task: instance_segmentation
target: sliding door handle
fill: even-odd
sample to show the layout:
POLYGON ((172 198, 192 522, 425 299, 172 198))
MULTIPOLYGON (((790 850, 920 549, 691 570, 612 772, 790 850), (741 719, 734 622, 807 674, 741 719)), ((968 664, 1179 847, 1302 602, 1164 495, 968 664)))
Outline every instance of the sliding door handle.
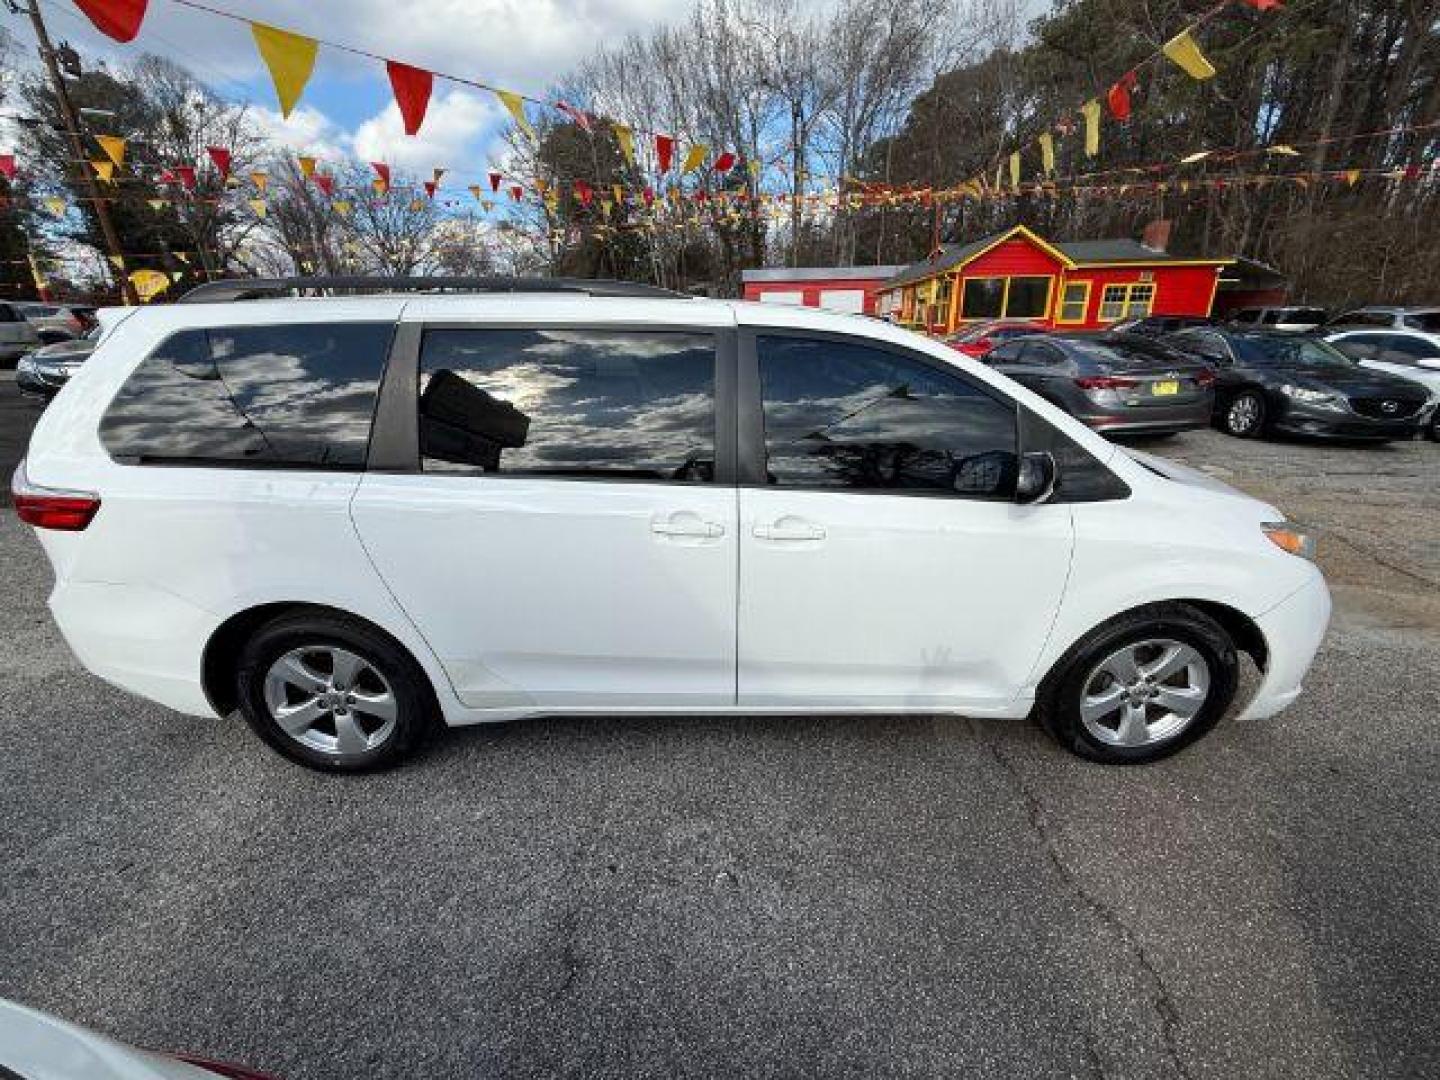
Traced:
POLYGON ((826 539, 826 530, 821 526, 788 517, 769 524, 756 524, 753 529, 753 535, 757 538, 769 541, 817 541, 826 539))

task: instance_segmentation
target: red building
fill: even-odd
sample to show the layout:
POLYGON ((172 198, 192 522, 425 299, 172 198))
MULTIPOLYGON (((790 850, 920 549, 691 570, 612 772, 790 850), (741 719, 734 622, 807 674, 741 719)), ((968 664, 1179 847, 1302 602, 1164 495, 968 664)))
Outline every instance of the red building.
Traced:
POLYGON ((946 334, 969 322, 985 319, 1033 320, 1040 326, 1077 330, 1100 329, 1121 320, 1153 314, 1209 315, 1222 271, 1232 260, 1180 258, 1129 239, 1051 243, 1020 225, 1007 231, 966 244, 946 245, 934 258, 909 266, 882 285, 877 311, 904 325, 933 334, 946 334))
POLYGON ((781 303, 824 308, 849 313, 876 314, 876 295, 881 286, 904 268, 898 266, 869 267, 795 268, 770 268, 745 270, 742 274, 744 300, 781 303))

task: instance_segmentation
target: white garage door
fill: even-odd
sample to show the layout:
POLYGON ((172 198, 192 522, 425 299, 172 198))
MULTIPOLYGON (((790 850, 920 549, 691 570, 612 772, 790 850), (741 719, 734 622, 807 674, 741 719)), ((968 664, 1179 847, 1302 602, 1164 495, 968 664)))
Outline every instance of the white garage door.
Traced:
POLYGON ((819 306, 828 309, 844 313, 859 314, 864 312, 864 299, 865 295, 863 290, 822 290, 819 295, 819 306))
POLYGON ((803 305, 804 301, 803 291, 768 291, 760 292, 759 298, 762 303, 769 303, 803 305))

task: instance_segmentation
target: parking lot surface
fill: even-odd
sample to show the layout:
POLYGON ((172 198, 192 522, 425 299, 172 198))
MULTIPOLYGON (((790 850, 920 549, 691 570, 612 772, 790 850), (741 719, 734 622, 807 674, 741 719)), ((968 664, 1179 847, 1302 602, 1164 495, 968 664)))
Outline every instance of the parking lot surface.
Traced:
MULTIPOLYGON (((1440 1074, 1440 803, 1436 681, 1440 674, 1440 446, 1420 442, 1381 448, 1240 442, 1202 431, 1144 447, 1202 467, 1322 528, 1321 558, 1338 600, 1335 622, 1299 704, 1272 721, 1224 724, 1195 748, 1151 768, 1105 769, 1065 755, 1029 723, 931 718, 539 721, 449 734, 408 767, 374 777, 325 778, 270 755, 239 722, 187 719, 115 691, 80 670, 44 610, 50 575, 37 543, 7 509, 0 513, 0 993, 139 1044, 233 1058, 290 1078, 530 1075, 779 1076, 1415 1077, 1440 1074)), ((0 372, 0 466, 8 470, 35 414, 0 372)))

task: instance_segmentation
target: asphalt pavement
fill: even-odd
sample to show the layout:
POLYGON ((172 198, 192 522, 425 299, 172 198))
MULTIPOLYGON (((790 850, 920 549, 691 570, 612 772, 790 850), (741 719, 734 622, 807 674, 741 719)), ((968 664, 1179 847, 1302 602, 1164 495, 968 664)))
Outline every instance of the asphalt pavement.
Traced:
MULTIPOLYGON (((1422 1077, 1440 1074, 1440 747, 1435 708, 1440 660, 1440 446, 1416 443, 1382 449, 1239 443, 1205 431, 1153 444, 1322 526, 1322 559, 1337 594, 1337 617, 1300 703, 1273 721, 1223 724, 1193 749, 1153 767, 1114 770, 1060 752, 1030 723, 929 718, 549 720, 447 734, 410 766, 374 777, 330 778, 295 768, 266 751, 239 722, 187 719, 103 685, 74 662, 43 607, 50 575, 35 539, 5 510, 0 520, 0 993, 139 1044, 238 1059, 287 1078, 506 1076, 1422 1077)), ((0 372, 0 467, 7 471, 34 413, 0 372)))

